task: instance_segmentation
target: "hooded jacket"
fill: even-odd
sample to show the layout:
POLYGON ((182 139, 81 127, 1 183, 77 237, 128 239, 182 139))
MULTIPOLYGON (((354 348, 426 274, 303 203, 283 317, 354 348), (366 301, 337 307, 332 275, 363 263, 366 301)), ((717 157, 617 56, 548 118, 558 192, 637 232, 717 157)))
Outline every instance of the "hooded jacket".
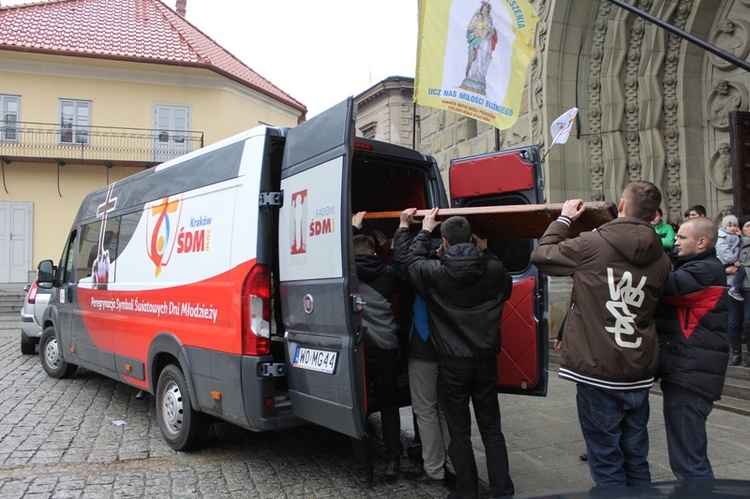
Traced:
POLYGON ((664 222, 664 220, 660 220, 658 224, 650 224, 654 229, 661 239, 664 250, 670 250, 674 247, 675 239, 675 232, 673 228, 670 224, 664 222))
POLYGON ((658 341, 652 316, 665 287, 670 267, 669 259, 662 248, 661 240, 649 223, 635 218, 621 217, 605 224, 595 231, 584 233, 567 241, 570 219, 561 216, 557 221, 551 223, 532 254, 531 261, 541 271, 553 276, 573 276, 573 288, 570 307, 565 317, 559 376, 572 381, 610 390, 632 390, 650 388, 653 384, 658 362, 658 341))
POLYGON ((679 385, 711 400, 718 400, 722 393, 729 356, 729 344, 727 335, 728 313, 728 300, 724 283, 724 265, 718 260, 714 248, 687 258, 678 260, 669 276, 665 293, 655 315, 660 348, 660 362, 658 374, 662 380, 679 385))
POLYGON ((431 244, 430 232, 422 229, 412 241, 406 261, 407 268, 407 280, 424 299, 428 310, 429 337, 437 352, 437 360, 439 364, 460 368, 476 368, 478 363, 495 363, 501 347, 500 322, 505 301, 511 296, 512 280, 502 263, 489 252, 480 252, 474 244, 469 242, 453 245, 439 259, 429 259, 431 244))
MULTIPOLYGON (((359 292, 366 304, 362 316, 363 325, 367 328, 364 338, 364 344, 383 350, 392 350, 399 348, 398 337, 398 325, 392 307, 393 296, 401 286, 401 278, 398 271, 395 267, 385 265, 380 257, 376 255, 359 254, 355 255, 356 269, 359 282, 359 292)), ((368 351, 366 347, 366 356, 368 351)))

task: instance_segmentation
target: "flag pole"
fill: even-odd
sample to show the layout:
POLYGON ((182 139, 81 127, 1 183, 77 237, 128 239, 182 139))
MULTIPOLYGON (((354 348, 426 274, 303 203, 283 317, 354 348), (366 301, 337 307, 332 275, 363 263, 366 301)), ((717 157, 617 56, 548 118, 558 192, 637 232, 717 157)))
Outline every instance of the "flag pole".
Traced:
POLYGON ((552 148, 557 142, 557 141, 564 129, 565 128, 561 128, 560 130, 554 138, 552 142, 547 150, 542 157, 540 161, 541 162, 543 163, 546 157, 552 148))

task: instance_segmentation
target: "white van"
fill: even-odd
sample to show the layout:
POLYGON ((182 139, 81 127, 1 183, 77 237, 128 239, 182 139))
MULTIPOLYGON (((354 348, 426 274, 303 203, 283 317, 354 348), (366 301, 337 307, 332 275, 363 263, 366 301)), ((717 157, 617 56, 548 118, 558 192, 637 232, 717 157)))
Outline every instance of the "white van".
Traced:
MULTIPOLYGON (((353 254, 351 213, 399 211, 407 207, 450 207, 435 159, 393 144, 355 138, 352 98, 295 128, 259 127, 109 185, 85 197, 56 268, 49 259, 39 264, 39 281, 54 284, 49 306, 44 313, 40 355, 46 373, 59 378, 72 375, 79 366, 121 381, 155 395, 158 421, 167 443, 178 451, 200 446, 211 415, 254 431, 274 430, 312 422, 354 437, 362 437, 369 405, 364 376, 361 313, 353 254)), ((490 240, 490 246, 512 272, 516 285, 503 317, 503 349, 498 358, 501 391, 546 395, 547 365, 546 288, 529 261, 533 239, 490 240)), ((543 203, 538 149, 531 147, 453 162, 450 173, 453 207, 543 203)), ((408 404, 408 384, 403 376, 404 402, 408 404)), ((381 227, 391 235, 399 224, 381 227)))

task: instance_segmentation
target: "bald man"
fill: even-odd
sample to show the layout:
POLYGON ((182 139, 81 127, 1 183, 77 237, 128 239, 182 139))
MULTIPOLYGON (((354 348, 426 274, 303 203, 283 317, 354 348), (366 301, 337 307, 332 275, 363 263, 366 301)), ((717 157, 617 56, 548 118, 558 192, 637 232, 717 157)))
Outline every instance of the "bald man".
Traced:
POLYGON ((657 374, 661 379, 661 389, 663 393, 664 415, 670 465, 677 479, 700 478, 714 478, 707 454, 706 420, 713 407, 713 402, 721 397, 729 354, 729 345, 727 332, 728 308, 724 266, 716 255, 715 246, 718 236, 717 226, 707 217, 699 217, 687 220, 681 225, 676 236, 675 247, 677 258, 668 277, 666 290, 655 315, 655 319, 660 348, 660 364, 657 374))

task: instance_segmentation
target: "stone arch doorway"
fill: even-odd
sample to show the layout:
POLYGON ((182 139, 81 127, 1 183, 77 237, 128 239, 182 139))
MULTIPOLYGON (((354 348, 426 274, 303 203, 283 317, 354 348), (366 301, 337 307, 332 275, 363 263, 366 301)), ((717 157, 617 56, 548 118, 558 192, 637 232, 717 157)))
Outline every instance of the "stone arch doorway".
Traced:
MULTIPOLYGON (((704 204, 711 216, 717 216, 732 206, 731 160, 727 159, 730 129, 727 119, 729 111, 749 109, 750 75, 700 48, 604 0, 592 1, 584 11, 580 2, 539 0, 535 5, 540 18, 535 43, 538 51, 531 65, 528 92, 529 120, 516 126, 529 126, 532 141, 546 151, 550 142, 549 125, 557 116, 572 106, 580 107, 578 128, 565 146, 553 146, 544 162, 548 199, 552 202, 583 195, 587 199, 617 201, 624 185, 635 179, 650 180, 661 187, 665 197, 663 205, 666 216, 673 222, 681 221, 683 211, 692 204, 704 204)), ((750 51, 750 0, 641 0, 636 4, 639 8, 697 37, 745 59, 750 51)))

